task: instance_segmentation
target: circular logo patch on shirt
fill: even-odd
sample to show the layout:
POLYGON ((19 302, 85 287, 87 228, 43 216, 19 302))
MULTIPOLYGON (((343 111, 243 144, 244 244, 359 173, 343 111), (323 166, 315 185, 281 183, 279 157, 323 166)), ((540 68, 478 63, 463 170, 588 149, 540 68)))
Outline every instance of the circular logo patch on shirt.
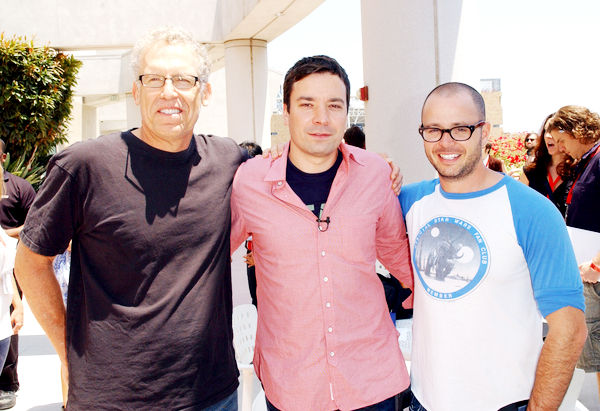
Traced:
POLYGON ((471 291, 481 282, 488 270, 489 262, 488 248, 480 232, 471 224, 461 219, 452 217, 435 217, 420 229, 414 242, 413 263, 422 284, 426 292, 435 298, 446 300, 462 297, 471 291))

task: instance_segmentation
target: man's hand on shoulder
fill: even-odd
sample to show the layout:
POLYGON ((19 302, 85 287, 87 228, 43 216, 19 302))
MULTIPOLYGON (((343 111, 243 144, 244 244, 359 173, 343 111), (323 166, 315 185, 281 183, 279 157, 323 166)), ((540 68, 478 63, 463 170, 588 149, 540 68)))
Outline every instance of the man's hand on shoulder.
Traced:
POLYGON ((280 143, 276 145, 276 146, 265 149, 262 155, 264 159, 265 158, 271 157, 275 159, 283 155, 286 143, 280 143))
POLYGON ((380 156, 387 162, 391 169, 390 179, 392 180, 392 189, 397 197, 400 193, 403 179, 403 176, 400 171, 400 169, 387 154, 383 153, 376 153, 380 156))

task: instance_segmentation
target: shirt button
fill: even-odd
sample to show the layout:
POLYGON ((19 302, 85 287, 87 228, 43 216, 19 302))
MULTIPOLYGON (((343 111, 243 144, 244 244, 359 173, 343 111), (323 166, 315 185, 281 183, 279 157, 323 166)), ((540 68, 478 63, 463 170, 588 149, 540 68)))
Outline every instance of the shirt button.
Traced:
POLYGON ((330 302, 328 302, 325 304, 327 308, 330 308, 331 306, 330 302))
POLYGON ((330 356, 333 357, 334 357, 335 353, 332 351, 331 353, 330 351, 330 356))
POLYGON ((323 279, 324 282, 328 282, 328 277, 325 276, 323 279))
POLYGON ((281 186, 283 184, 282 181, 278 181, 277 184, 279 186, 281 186))
POLYGON ((329 326, 328 331, 330 334, 333 330, 333 328, 331 327, 330 328, 329 326))
POLYGON ((321 253, 322 256, 325 256, 326 254, 325 250, 324 252, 323 250, 321 253))

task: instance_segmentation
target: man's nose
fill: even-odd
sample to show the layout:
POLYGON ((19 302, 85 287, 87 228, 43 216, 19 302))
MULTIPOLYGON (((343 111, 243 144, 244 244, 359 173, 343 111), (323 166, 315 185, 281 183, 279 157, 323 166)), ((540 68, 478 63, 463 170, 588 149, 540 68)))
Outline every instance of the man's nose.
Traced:
POLYGON ((442 135, 439 141, 437 142, 444 144, 453 144, 455 140, 452 137, 450 133, 450 130, 442 130, 442 135))
POLYGON ((329 115, 326 105, 325 107, 321 106, 315 106, 313 114, 313 122, 319 124, 328 124, 328 121, 329 115))
POLYGON ((166 78, 161 90, 161 96, 164 98, 171 98, 177 95, 175 87, 174 87, 172 79, 168 78, 166 78))

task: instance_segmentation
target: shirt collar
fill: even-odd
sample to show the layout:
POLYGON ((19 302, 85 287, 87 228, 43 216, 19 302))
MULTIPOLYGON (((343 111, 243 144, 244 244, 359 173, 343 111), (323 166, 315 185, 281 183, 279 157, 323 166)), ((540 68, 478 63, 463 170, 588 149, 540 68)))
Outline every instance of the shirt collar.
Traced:
MULTIPOLYGON (((286 177, 286 170, 290 144, 289 140, 284 147, 283 154, 279 157, 271 160, 270 168, 263 181, 284 181, 286 177)), ((338 147, 342 154, 343 158, 343 161, 347 166, 350 161, 357 163, 358 165, 365 166, 365 159, 364 161, 362 150, 352 147, 350 147, 344 143, 341 143, 338 147)))
POLYGON ((586 158, 592 154, 597 150, 599 145, 600 145, 600 141, 599 141, 589 150, 582 156, 581 160, 585 160, 586 158))

